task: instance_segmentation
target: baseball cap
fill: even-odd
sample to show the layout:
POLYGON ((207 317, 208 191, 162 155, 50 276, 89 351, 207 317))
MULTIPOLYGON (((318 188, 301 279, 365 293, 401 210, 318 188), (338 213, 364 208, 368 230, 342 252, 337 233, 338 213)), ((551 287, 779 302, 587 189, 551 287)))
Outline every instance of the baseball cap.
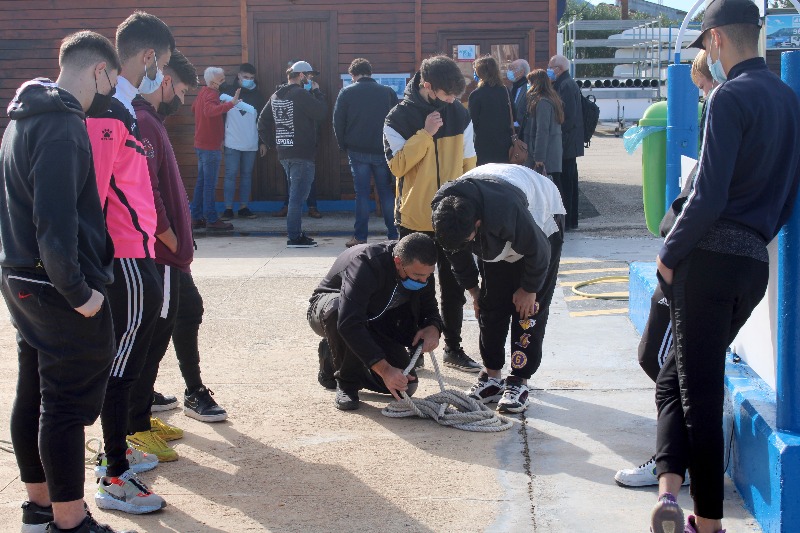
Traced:
POLYGON ((723 26, 734 24, 753 24, 761 27, 763 23, 760 14, 759 9, 753 1, 749 0, 712 0, 707 4, 701 28, 701 33, 696 40, 691 43, 688 47, 704 49, 702 42, 703 36, 707 30, 723 26))
POLYGON ((289 71, 297 73, 308 73, 313 74, 318 76, 319 72, 313 69, 309 63, 305 61, 297 61, 290 67, 289 71))

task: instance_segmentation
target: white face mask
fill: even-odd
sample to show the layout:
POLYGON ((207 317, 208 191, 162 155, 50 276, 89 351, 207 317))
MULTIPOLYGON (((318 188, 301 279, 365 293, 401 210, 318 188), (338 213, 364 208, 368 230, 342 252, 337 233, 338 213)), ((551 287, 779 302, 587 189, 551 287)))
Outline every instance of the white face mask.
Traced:
POLYGON ((716 62, 712 61, 710 50, 707 50, 707 64, 713 79, 718 83, 722 83, 726 81, 727 77, 722 66, 721 62, 720 49, 717 44, 718 58, 716 62))
POLYGON ((162 70, 158 68, 158 60, 155 54, 154 55, 156 70, 155 79, 149 79, 147 72, 147 67, 145 64, 145 71, 144 76, 138 88, 138 92, 141 94, 150 94, 156 91, 161 85, 163 81, 163 74, 162 70))

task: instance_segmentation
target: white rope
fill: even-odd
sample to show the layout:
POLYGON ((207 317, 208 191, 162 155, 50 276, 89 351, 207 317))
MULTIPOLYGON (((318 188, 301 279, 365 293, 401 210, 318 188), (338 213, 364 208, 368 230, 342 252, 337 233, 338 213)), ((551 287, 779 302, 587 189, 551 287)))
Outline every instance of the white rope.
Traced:
MULTIPOLYGON (((430 351, 430 357, 433 363, 436 377, 441 391, 425 398, 410 398, 405 392, 401 392, 402 400, 391 402, 382 410, 382 414, 388 417, 397 418, 417 416, 421 418, 430 418, 442 425, 468 431, 481 432, 498 432, 508 430, 513 424, 511 420, 497 413, 478 401, 470 397, 462 391, 453 389, 446 389, 434 353, 430 351)), ((422 352, 422 343, 420 343, 415 352, 408 366, 403 372, 405 376, 411 371, 422 352)))

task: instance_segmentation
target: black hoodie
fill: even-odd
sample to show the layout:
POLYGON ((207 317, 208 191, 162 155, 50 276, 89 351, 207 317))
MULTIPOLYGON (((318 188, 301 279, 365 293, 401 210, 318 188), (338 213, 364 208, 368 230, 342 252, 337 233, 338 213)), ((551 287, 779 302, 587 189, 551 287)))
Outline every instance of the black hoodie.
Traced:
POLYGON ((73 308, 80 307, 90 299, 92 288, 99 289, 113 281, 113 245, 107 233, 98 193, 84 113, 80 104, 71 94, 45 79, 37 79, 22 85, 7 110, 11 121, 5 131, 0 148, 0 172, 5 194, 0 196, 0 266, 27 270, 47 277, 73 308))
POLYGON ((317 124, 326 118, 328 109, 324 95, 318 88, 308 91, 298 84, 286 84, 279 87, 275 93, 271 96, 258 119, 258 131, 260 141, 270 148, 277 146, 279 160, 294 159, 315 161, 317 140, 317 124))

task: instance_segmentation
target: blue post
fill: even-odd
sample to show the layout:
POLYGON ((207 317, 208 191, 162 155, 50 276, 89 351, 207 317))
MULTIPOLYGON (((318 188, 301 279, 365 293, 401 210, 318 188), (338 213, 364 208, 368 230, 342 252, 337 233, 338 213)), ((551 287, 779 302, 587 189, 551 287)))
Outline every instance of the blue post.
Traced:
MULTIPOLYGON (((787 432, 800 433, 800 364, 798 364, 798 349, 800 349, 800 295, 796 288, 800 275, 800 198, 795 204, 793 214, 778 236, 778 313, 777 336, 776 416, 778 429, 787 432)), ((800 51, 782 52, 781 63, 781 77, 800 97, 800 51)))
POLYGON ((680 192, 681 155, 697 159, 698 129, 697 113, 698 99, 698 92, 691 79, 691 66, 687 64, 673 64, 668 66, 667 81, 668 88, 667 95, 666 166, 666 182, 665 207, 668 211, 671 204, 680 192))

